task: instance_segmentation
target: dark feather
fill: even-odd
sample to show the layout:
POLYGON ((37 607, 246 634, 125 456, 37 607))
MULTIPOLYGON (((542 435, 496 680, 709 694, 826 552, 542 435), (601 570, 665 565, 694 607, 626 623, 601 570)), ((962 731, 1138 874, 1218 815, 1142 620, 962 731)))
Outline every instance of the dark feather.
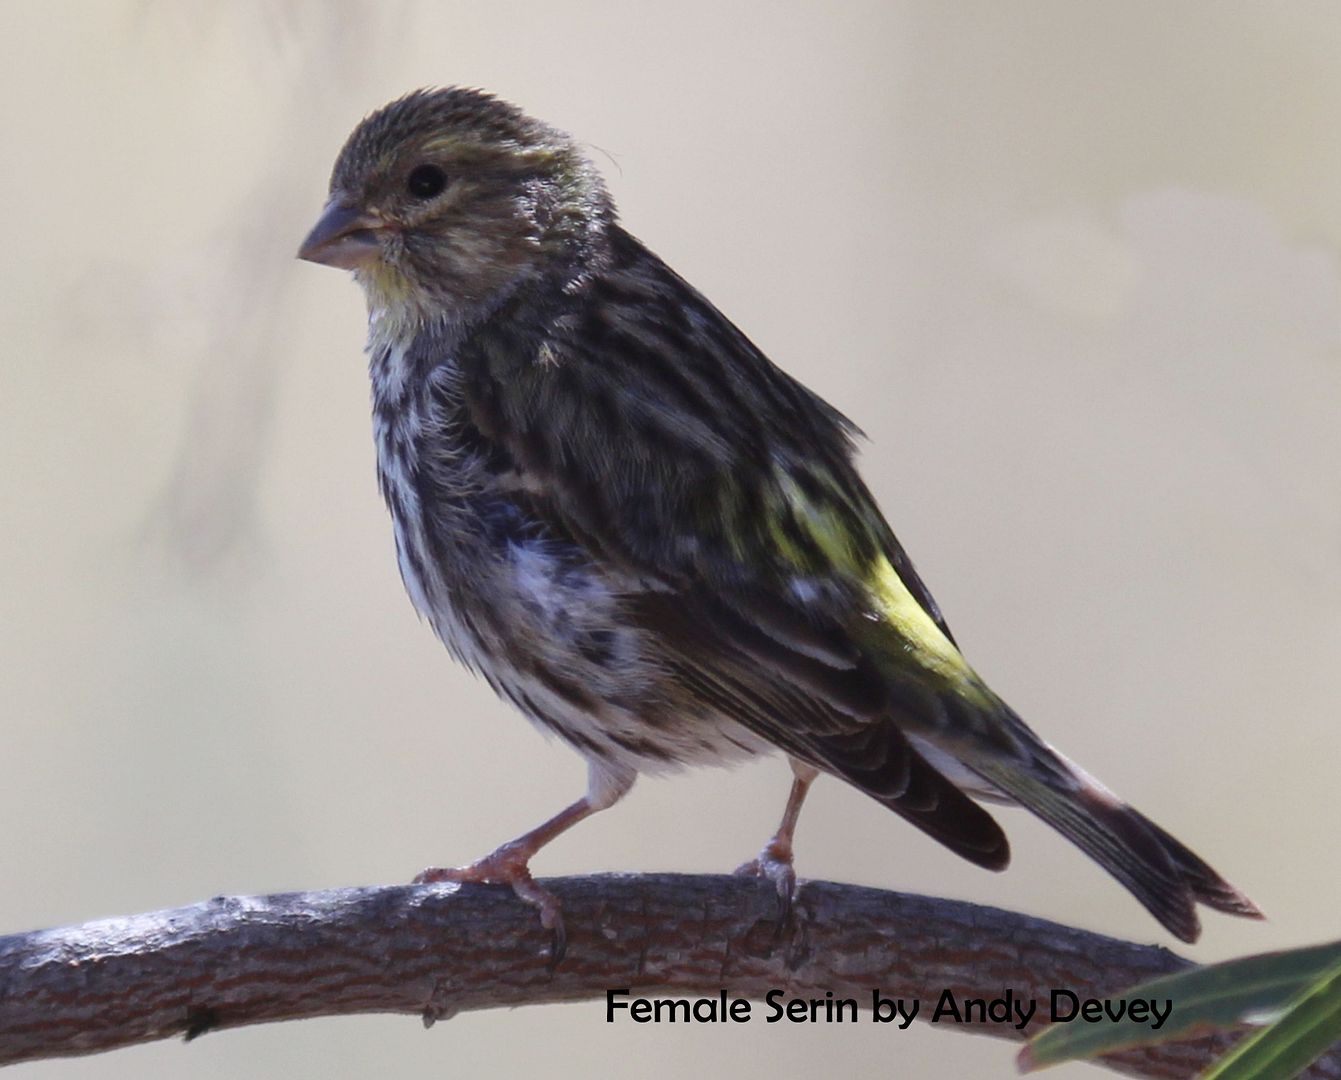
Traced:
POLYGON ((696 617, 701 608, 683 603, 682 597, 646 593, 634 602, 634 613, 643 624, 657 629, 678 683, 791 755, 845 780, 969 861, 992 870, 1003 870, 1009 862, 1009 844, 1004 834, 991 815, 933 768, 911 745, 887 710, 854 717, 787 679, 761 681, 757 659, 719 631, 717 622, 696 617))

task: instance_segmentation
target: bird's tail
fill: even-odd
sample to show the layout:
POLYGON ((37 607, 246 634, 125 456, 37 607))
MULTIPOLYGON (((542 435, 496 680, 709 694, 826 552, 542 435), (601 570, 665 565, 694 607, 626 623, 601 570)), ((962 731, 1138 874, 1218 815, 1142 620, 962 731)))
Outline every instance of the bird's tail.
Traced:
POLYGON ((1077 845, 1130 891, 1171 933, 1186 942, 1194 942, 1201 932, 1195 904, 1200 903, 1229 914, 1258 918, 1263 915, 1256 905, 1178 840, 1121 800, 1092 777, 1040 742, 1033 748, 1037 759, 1031 767, 1005 760, 974 761, 970 768, 1077 845))

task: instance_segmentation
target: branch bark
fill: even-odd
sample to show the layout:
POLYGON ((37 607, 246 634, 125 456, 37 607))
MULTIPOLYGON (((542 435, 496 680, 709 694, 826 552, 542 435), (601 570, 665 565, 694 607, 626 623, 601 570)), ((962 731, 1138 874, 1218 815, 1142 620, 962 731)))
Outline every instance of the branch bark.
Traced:
MULTIPOLYGON (((557 967, 550 962, 551 939, 531 910, 497 887, 448 885, 377 887, 249 898, 218 898, 194 906, 0 938, 0 1064, 93 1053, 151 1040, 267 1021, 370 1012, 415 1013, 428 1025, 463 1010, 596 999, 603 1023, 607 989, 627 988, 639 995, 738 996, 759 1000, 774 987, 800 997, 868 997, 875 986, 888 997, 918 998, 925 1020, 945 987, 962 997, 998 997, 1006 987, 1038 1001, 1045 1016, 1051 987, 1065 987, 1084 997, 1113 996, 1134 983, 1190 965, 1161 947, 1138 945, 1014 913, 964 903, 820 882, 803 884, 788 928, 779 934, 777 897, 768 883, 728 876, 604 875, 546 881, 564 903, 568 951, 557 967)), ((1105 1059, 1116 1070, 1143 1077, 1190 1078, 1234 1041, 1223 1037, 1167 1045, 1105 1059)), ((1341 1054, 1332 1051, 1306 1075, 1341 1080, 1341 1054)), ((942 1025, 1010 1038, 1023 1037, 1011 1025, 942 1025)))

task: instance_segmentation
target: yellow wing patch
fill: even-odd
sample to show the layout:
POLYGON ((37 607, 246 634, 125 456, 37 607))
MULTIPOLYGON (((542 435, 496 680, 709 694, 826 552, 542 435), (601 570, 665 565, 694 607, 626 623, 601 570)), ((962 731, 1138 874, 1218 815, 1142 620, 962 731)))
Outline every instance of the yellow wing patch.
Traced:
POLYGON ((965 675, 972 676, 971 670, 959 651, 911 593, 887 557, 880 555, 869 578, 877 609, 874 614, 896 630, 906 649, 917 652, 922 663, 960 682, 965 675))
MULTIPOLYGON (((952 642, 912 594, 885 552, 867 555, 852 530, 862 528, 856 512, 836 503, 819 502, 809 497, 791 477, 781 472, 776 481, 786 509, 836 570, 864 583, 871 594, 872 609, 867 616, 874 624, 873 642, 889 663, 900 668, 915 667, 936 675, 960 692, 972 694, 982 683, 952 642)), ((801 561, 782 527, 774 527, 774 540, 787 557, 801 561)))

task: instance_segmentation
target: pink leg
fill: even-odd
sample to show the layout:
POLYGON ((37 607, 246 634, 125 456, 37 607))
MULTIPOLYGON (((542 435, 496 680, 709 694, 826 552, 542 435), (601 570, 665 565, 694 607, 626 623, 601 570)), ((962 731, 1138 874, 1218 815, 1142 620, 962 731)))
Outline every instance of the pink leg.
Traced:
POLYGON ((453 868, 428 868, 414 878, 414 884, 456 882, 509 885, 517 897, 539 909, 541 925, 554 932, 553 962, 557 963, 567 946, 560 902, 553 894, 536 883, 529 869, 529 861, 539 850, 562 833, 598 811, 610 807, 630 789, 634 779, 634 774, 613 774, 603 767, 590 762, 587 794, 539 826, 516 838, 501 845, 490 854, 466 866, 453 868))
POLYGON ((736 874, 766 878, 775 884, 782 902, 784 921, 789 914, 791 903, 796 887, 796 877, 793 864, 793 837, 800 811, 809 788, 818 774, 816 769, 792 757, 791 762, 794 778, 781 823, 777 831, 755 859, 744 864, 736 870, 736 874))

